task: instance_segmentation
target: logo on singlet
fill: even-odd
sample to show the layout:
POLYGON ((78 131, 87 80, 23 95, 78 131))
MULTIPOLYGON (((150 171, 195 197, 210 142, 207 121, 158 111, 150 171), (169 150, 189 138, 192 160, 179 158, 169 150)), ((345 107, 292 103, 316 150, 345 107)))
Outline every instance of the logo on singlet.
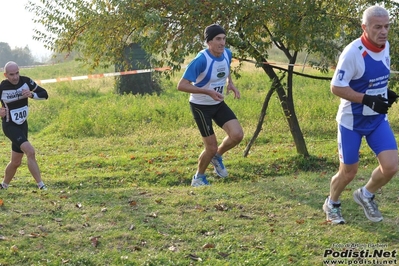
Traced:
POLYGON ((337 76, 338 80, 342 81, 344 76, 345 72, 344 70, 339 69, 337 73, 337 76))

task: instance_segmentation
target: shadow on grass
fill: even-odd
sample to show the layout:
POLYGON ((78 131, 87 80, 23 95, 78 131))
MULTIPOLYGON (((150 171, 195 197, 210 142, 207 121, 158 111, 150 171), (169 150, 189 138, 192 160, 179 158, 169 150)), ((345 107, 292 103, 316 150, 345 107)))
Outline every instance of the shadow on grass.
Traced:
POLYGON ((280 176, 295 175, 301 172, 334 172, 338 169, 338 165, 336 161, 330 160, 324 157, 312 156, 306 157, 299 155, 289 157, 276 159, 263 162, 258 162, 248 161, 248 164, 241 160, 241 165, 239 165, 237 171, 234 168, 234 178, 230 181, 235 182, 235 178, 242 180, 258 180, 261 178, 267 178, 280 176))

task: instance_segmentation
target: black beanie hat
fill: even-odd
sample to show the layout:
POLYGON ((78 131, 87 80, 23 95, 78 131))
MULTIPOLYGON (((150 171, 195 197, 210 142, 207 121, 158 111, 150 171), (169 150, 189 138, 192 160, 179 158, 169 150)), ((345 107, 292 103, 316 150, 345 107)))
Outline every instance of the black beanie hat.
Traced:
POLYGON ((213 39, 213 38, 219 34, 226 34, 225 31, 220 25, 216 24, 212 24, 212 25, 207 26, 204 31, 204 37, 206 41, 207 42, 208 42, 213 39))

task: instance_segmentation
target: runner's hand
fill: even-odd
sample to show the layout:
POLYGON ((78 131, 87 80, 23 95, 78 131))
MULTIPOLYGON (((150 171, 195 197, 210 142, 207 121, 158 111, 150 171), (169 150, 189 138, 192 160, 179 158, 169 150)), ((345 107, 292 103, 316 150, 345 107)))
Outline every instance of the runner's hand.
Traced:
POLYGON ((218 92, 213 90, 209 90, 210 94, 209 92, 209 96, 211 96, 213 100, 218 101, 223 101, 224 99, 224 95, 218 92))
POLYGON ((389 106, 390 108, 392 104, 386 102, 389 100, 381 96, 371 95, 369 95, 365 94, 362 101, 363 104, 369 107, 376 112, 382 114, 387 114, 389 106))
POLYGON ((399 97, 394 91, 388 89, 388 103, 392 105, 392 104, 396 102, 398 97, 399 97))

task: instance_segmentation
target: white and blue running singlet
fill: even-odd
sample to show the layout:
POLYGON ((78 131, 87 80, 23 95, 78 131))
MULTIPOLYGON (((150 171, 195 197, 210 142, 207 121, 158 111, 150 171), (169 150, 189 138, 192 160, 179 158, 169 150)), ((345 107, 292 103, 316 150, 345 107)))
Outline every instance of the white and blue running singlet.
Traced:
MULTIPOLYGON (((387 99, 387 88, 390 71, 389 43, 387 41, 384 49, 380 51, 372 51, 373 47, 367 48, 362 41, 366 41, 362 37, 355 40, 345 48, 341 55, 337 68, 331 82, 332 85, 339 87, 344 87, 348 86, 358 92, 370 95, 380 95, 387 99)), ((340 104, 336 118, 337 122, 342 126, 350 130, 369 130, 375 128, 382 121, 387 119, 387 115, 377 113, 367 106, 359 103, 354 103, 341 98, 340 104)))
MULTIPOLYGON (((220 57, 216 57, 211 54, 207 48, 199 52, 195 58, 187 67, 182 77, 194 83, 194 86, 207 90, 215 90, 222 94, 226 85, 226 81, 230 73, 230 63, 232 58, 232 54, 230 50, 225 48, 223 53, 220 57)), ((190 102, 201 105, 215 105, 221 102, 213 99, 209 95, 196 93, 191 93, 189 100, 190 102)))

